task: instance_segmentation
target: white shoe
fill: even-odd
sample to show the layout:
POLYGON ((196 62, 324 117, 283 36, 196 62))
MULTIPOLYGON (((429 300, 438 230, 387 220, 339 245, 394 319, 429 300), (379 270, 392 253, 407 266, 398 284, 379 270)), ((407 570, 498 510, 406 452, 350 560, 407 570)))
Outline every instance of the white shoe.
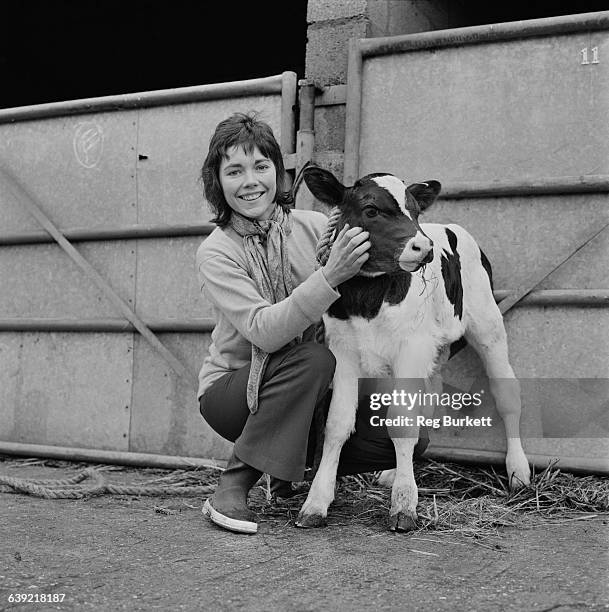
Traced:
POLYGON ((247 520, 241 520, 236 518, 232 518, 214 509, 209 498, 205 502, 202 509, 202 513, 210 519, 215 524, 223 528, 234 532, 248 534, 256 534, 258 529, 258 523, 247 520))

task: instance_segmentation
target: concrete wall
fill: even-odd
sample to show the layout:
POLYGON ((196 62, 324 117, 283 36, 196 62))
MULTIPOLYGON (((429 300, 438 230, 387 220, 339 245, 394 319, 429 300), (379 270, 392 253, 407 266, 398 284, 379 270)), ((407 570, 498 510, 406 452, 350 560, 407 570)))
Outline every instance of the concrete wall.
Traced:
MULTIPOLYGON (((590 293, 607 291, 608 232, 590 241, 558 269, 549 273, 590 234, 593 226, 601 228, 609 222, 606 185, 599 186, 598 192, 576 193, 569 189, 570 179, 586 180, 609 173, 606 125, 606 82, 603 64, 582 61, 582 48, 602 50, 609 44, 609 24, 594 30, 591 21, 573 20, 571 30, 565 31, 565 21, 536 23, 536 36, 521 36, 531 24, 479 29, 468 38, 464 33, 441 33, 424 47, 408 49, 383 39, 381 52, 363 57, 361 75, 361 107, 358 115, 350 108, 350 125, 358 126, 357 139, 348 150, 340 149, 345 107, 339 104, 340 84, 327 85, 316 103, 316 162, 339 171, 343 154, 353 179, 373 171, 389 171, 409 182, 438 179, 449 195, 454 185, 469 185, 469 195, 443 199, 425 214, 423 222, 458 223, 472 233, 492 263, 495 289, 509 291, 526 284, 533 274, 548 271, 538 290, 590 293), (500 197, 497 192, 483 195, 473 189, 476 185, 509 182, 525 187, 527 182, 540 188, 500 197), (560 185, 560 190, 544 191, 549 184, 560 185), (490 36, 481 41, 483 30, 490 36)), ((607 341, 608 309, 555 301, 551 305, 520 305, 505 316, 511 362, 517 375, 523 382, 523 415, 521 427, 526 453, 546 464, 547 457, 560 457, 562 468, 607 470, 606 390, 599 395, 599 403, 589 402, 577 391, 582 380, 591 379, 591 385, 606 385, 609 357, 607 341)), ((455 430, 432 437, 432 451, 460 448, 476 459, 504 444, 501 437, 470 440, 455 430)), ((443 380, 459 388, 465 380, 484 380, 480 361, 462 355, 445 366, 443 380)), ((367 32, 384 23, 380 9, 374 22, 370 8, 401 9, 402 27, 409 25, 405 8, 412 2, 376 4, 368 1, 367 13, 354 16, 354 23, 365 24, 367 32)), ((343 3, 343 7, 363 7, 361 3, 343 3)), ((344 31, 345 18, 336 21, 344 31)))
POLYGON ((196 249, 208 233, 200 229, 211 217, 197 177, 216 123, 234 112, 259 111, 284 146, 286 156, 292 153, 296 74, 245 82, 61 103, 0 111, 0 380, 0 442, 226 459, 231 448, 199 416, 195 382, 178 377, 162 355, 129 327, 109 295, 55 243, 31 240, 42 229, 30 209, 37 206, 70 240, 75 228, 89 230, 89 237, 77 242, 77 251, 120 299, 130 307, 195 379, 208 350, 211 307, 201 294, 194 263, 196 249), (197 232, 171 232, 171 226, 189 227, 197 232), (101 236, 90 236, 104 229, 113 231, 101 236), (24 190, 14 189, 17 180, 24 190), (137 229, 138 239, 128 232, 137 229))
MULTIPOLYGON (((314 84, 318 89, 345 85, 347 80, 347 66, 348 42, 350 38, 367 38, 388 36, 464 26, 464 0, 309 0, 307 18, 309 23, 306 56, 306 79, 314 84)), ((317 106, 315 116, 315 161, 342 176, 345 133, 345 103, 336 103, 317 106)))

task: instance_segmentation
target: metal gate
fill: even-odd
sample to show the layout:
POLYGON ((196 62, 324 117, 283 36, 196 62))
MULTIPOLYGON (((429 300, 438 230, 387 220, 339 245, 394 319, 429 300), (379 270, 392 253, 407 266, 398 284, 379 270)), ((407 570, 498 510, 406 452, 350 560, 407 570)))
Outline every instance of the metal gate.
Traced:
MULTIPOLYGON (((461 224, 473 234, 493 264, 497 300, 505 314, 512 366, 523 383, 523 432, 525 449, 535 464, 544 465, 555 456, 565 468, 609 471, 609 432, 607 396, 609 369, 609 133, 607 84, 609 80, 609 12, 458 29, 387 38, 351 41, 348 76, 345 160, 345 184, 369 172, 388 171, 413 182, 437 178, 443 185, 443 196, 423 220, 461 224)), ((438 456, 486 461, 501 458, 501 436, 473 439, 456 430, 436 436, 431 450, 438 456)), ((448 363, 444 379, 456 385, 482 377, 477 357, 463 353, 448 363)))
POLYGON ((213 322, 198 286, 193 257, 200 242, 212 229, 198 176, 215 125, 232 112, 256 110, 270 124, 281 143, 288 169, 295 166, 295 130, 296 74, 288 72, 271 78, 0 110, 0 420, 0 440, 6 442, 223 458, 230 446, 209 429, 197 413, 195 379, 207 349, 213 322))

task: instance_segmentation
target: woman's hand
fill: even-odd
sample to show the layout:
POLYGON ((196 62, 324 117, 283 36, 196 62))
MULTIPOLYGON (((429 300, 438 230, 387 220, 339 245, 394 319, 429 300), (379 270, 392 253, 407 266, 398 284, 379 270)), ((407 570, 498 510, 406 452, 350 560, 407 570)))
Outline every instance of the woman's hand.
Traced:
POLYGON ((346 223, 337 236, 331 248, 327 262, 322 268, 324 275, 330 286, 334 288, 357 274, 369 257, 367 252, 371 245, 368 239, 370 233, 359 227, 350 228, 346 223))

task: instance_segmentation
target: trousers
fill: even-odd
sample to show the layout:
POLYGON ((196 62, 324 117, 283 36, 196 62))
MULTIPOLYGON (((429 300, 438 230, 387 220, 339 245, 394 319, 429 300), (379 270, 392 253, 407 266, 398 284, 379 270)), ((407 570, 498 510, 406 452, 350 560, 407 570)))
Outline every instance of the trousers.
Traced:
MULTIPOLYGON (((304 342, 276 352, 270 356, 259 390, 258 410, 254 415, 248 409, 246 395, 249 365, 228 373, 217 380, 206 390, 200 400, 200 413, 214 431, 227 440, 234 443, 234 453, 239 459, 260 471, 280 479, 290 481, 303 481, 306 467, 312 465, 315 439, 311 425, 316 407, 327 412, 331 396, 330 388, 336 364, 333 354, 325 346, 312 342, 304 342)), ((358 435, 357 429, 342 448, 337 475, 353 474, 395 468, 395 450, 391 439, 366 439, 358 435)))

